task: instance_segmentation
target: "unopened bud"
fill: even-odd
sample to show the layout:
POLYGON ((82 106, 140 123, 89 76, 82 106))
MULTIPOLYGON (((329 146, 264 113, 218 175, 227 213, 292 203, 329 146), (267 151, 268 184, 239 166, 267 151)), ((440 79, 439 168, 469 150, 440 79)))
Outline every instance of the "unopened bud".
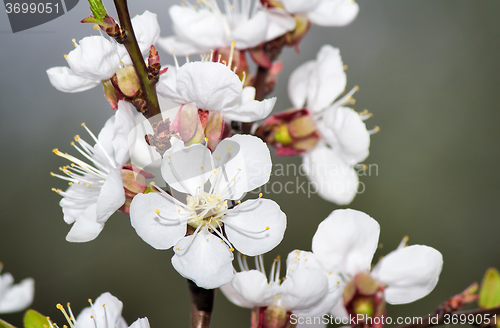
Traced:
POLYGON ((295 14, 294 17, 296 25, 294 30, 286 34, 285 38, 287 46, 295 46, 298 51, 298 45, 302 39, 306 34, 311 26, 311 23, 308 18, 306 14, 295 14))
POLYGON ((132 97, 136 95, 139 91, 141 86, 140 85, 140 81, 136 73, 135 68, 131 65, 127 65, 117 71, 116 74, 117 83, 118 87, 123 94, 128 97, 132 97))

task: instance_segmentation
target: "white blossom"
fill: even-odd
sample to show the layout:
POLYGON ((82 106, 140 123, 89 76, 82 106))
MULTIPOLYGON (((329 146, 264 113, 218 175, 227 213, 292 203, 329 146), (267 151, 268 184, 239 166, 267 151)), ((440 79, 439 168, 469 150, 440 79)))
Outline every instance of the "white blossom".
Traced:
POLYGON ((159 43, 166 51, 182 55, 207 53, 212 49, 230 47, 232 41, 236 41, 236 48, 241 50, 254 47, 262 43, 276 38, 295 28, 295 20, 283 10, 277 8, 269 9, 262 6, 259 1, 255 1, 253 6, 251 0, 235 0, 232 5, 227 0, 223 3, 226 11, 222 12, 216 0, 201 1, 198 8, 189 5, 185 6, 173 5, 169 10, 175 35, 164 38, 160 38, 159 43))
POLYGON ((290 13, 297 14, 305 14, 310 21, 314 24, 322 26, 343 26, 352 22, 356 17, 359 11, 359 5, 353 0, 282 0, 283 5, 290 13))
MULTIPOLYGON (((443 261, 441 253, 432 247, 420 245, 405 246, 405 241, 394 251, 385 256, 370 272, 371 264, 374 254, 378 247, 380 227, 376 221, 363 212, 348 209, 333 211, 325 220, 320 223, 312 241, 312 250, 321 266, 328 272, 336 272, 344 278, 341 285, 346 283, 360 272, 369 272, 373 279, 384 286, 385 300, 391 304, 401 304, 413 302, 427 295, 433 290, 437 283, 442 269, 443 261)), ((332 309, 332 314, 339 316, 345 316, 345 311, 341 302, 338 302, 337 306, 332 309)))
POLYGON ((239 256, 238 260, 242 271, 237 273, 231 282, 221 287, 221 290, 230 301, 239 306, 248 308, 263 307, 277 307, 282 309, 286 312, 291 312, 301 317, 309 317, 325 314, 339 300, 341 293, 338 282, 339 277, 334 274, 326 274, 316 259, 314 253, 297 250, 289 253, 286 263, 286 276, 280 279, 280 258, 276 259, 273 264, 268 279, 264 268, 263 256, 255 258, 256 269, 249 269, 246 259, 239 256))
MULTIPOLYGON (((75 49, 70 52, 65 57, 69 67, 62 66, 49 68, 47 72, 51 84, 60 91, 71 93, 84 91, 92 88, 101 83, 101 81, 110 79, 121 66, 132 64, 131 60, 124 46, 117 43, 101 35, 99 36, 91 36, 83 38, 78 44, 75 39, 73 42, 75 49)), ((140 49, 143 55, 147 54, 151 45, 155 44, 159 37, 160 30, 156 15, 146 10, 142 15, 138 15, 132 19, 132 23, 140 49)))
POLYGON ((276 101, 275 97, 259 101, 255 100, 255 88, 250 86, 244 87, 244 81, 241 81, 237 74, 230 69, 230 62, 227 66, 222 63, 207 61, 198 61, 194 62, 189 62, 180 67, 169 67, 168 73, 163 74, 157 87, 158 93, 170 100, 179 104, 194 103, 196 107, 203 110, 215 111, 222 112, 224 119, 235 120, 245 122, 253 122, 267 117, 272 110, 276 101))
POLYGON ((290 99, 296 109, 307 108, 312 114, 322 138, 315 148, 303 154, 304 169, 310 180, 314 183, 319 195, 326 199, 339 204, 347 204, 352 201, 358 189, 359 180, 355 168, 356 164, 364 160, 369 155, 370 134, 376 132, 367 130, 363 121, 371 115, 364 113, 359 114, 350 108, 342 106, 351 101, 351 96, 357 90, 357 86, 339 100, 335 101, 345 89, 346 83, 346 76, 338 48, 326 45, 320 49, 316 59, 305 63, 297 68, 291 75, 289 80, 288 91, 290 99))
POLYGON ((83 124, 82 124, 96 143, 92 146, 77 135, 72 145, 84 157, 85 161, 56 149, 53 150, 57 155, 70 160, 72 164, 60 168, 65 175, 51 174, 69 182, 70 186, 67 190, 52 189, 64 197, 60 202, 64 215, 64 221, 69 224, 74 223, 66 238, 69 242, 85 242, 95 239, 103 228, 109 217, 124 204, 126 198, 124 188, 121 169, 129 159, 129 151, 128 136, 133 127, 135 122, 131 105, 121 100, 114 115, 109 119, 97 137, 83 124))
MULTIPOLYGON (((25 309, 33 302, 34 294, 34 279, 30 278, 27 278, 16 284, 14 284, 14 277, 9 273, 0 274, 0 313, 8 313, 17 312, 25 309)), ((2 270, 3 266, 0 262, 0 271, 2 270)))
MULTIPOLYGON (((89 298, 90 305, 92 306, 83 309, 77 317, 75 318, 69 303, 67 310, 60 304, 56 306, 64 315, 70 327, 81 328, 149 328, 150 326, 147 318, 141 318, 136 320, 132 325, 128 326, 125 320, 122 316, 123 303, 117 298, 108 292, 101 294, 93 303, 89 298)), ((57 326, 49 321, 52 328, 57 326)))
POLYGON ((245 193, 265 184, 269 179, 271 168, 270 154, 266 145, 258 138, 246 135, 237 135, 221 141, 212 154, 207 147, 200 144, 184 147, 182 142, 173 138, 173 147, 164 154, 162 168, 162 176, 174 192, 183 193, 179 197, 182 202, 158 188, 156 193, 140 194, 133 199, 130 212, 132 225, 141 238, 156 249, 167 249, 174 247, 175 254, 172 259, 172 265, 182 276, 192 280, 200 287, 209 289, 218 287, 231 281, 234 275, 232 264, 234 248, 249 256, 259 255, 272 249, 282 240, 286 225, 286 216, 274 201, 261 198, 239 202, 245 193), (188 226, 191 232, 186 236, 188 226))

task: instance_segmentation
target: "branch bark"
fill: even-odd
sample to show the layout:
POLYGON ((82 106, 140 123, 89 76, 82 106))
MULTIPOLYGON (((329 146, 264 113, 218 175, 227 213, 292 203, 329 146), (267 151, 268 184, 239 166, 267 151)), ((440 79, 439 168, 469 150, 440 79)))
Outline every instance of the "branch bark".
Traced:
POLYGON ((213 306, 215 297, 215 289, 209 289, 209 290, 198 287, 193 281, 187 280, 192 302, 191 313, 191 328, 209 328, 210 326, 211 315, 213 310, 213 306))
MULTIPOLYGON (((149 80, 147 68, 132 27, 132 23, 130 17, 127 2, 127 0, 114 0, 115 5, 120 23, 120 26, 124 32, 124 37, 116 41, 118 41, 124 45, 128 52, 140 81, 142 91, 143 91, 146 102, 147 110, 142 114, 148 119, 156 115, 161 113, 156 91, 156 83, 149 80)), ((162 116, 158 116, 159 119, 162 116)))

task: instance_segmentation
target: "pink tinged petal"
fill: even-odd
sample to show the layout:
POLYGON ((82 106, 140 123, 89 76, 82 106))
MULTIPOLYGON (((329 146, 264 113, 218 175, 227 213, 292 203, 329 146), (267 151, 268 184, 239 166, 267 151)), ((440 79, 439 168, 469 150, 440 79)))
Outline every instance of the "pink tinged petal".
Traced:
POLYGON ((193 102, 198 108, 206 110, 222 110, 230 104, 239 96, 242 91, 242 83, 236 74, 223 64, 212 62, 192 62, 182 66, 179 70, 177 76, 177 90, 180 96, 187 102, 193 102))
POLYGON ((208 139, 208 145, 211 150, 215 149, 221 140, 224 129, 224 120, 223 115, 219 112, 215 111, 211 111, 209 114, 208 119, 205 130, 205 134, 208 139))
POLYGON ((188 147, 184 147, 180 150, 165 153, 162 161, 161 172, 164 179, 170 187, 182 193, 188 193, 192 195, 197 195, 203 188, 205 184, 213 173, 213 166, 211 154, 207 147, 200 144, 195 144, 188 147))
POLYGON ((266 10, 268 10, 269 16, 269 23, 266 35, 266 41, 270 41, 287 33, 294 30, 296 26, 295 20, 290 14, 283 10, 278 8, 270 8, 266 10))
POLYGON ((121 315, 123 307, 123 303, 119 299, 107 292, 101 295, 93 302, 93 306, 85 308, 77 317, 75 328, 100 327, 119 327, 123 319, 121 315))
POLYGON ((120 64, 120 60, 118 55, 116 43, 109 41, 102 36, 90 36, 82 39, 76 49, 72 50, 68 55, 66 59, 72 71, 76 74, 89 79, 100 80, 105 80, 111 78, 118 68, 120 64))
POLYGON ((314 24, 322 26, 344 26, 352 22, 356 17, 359 11, 359 5, 352 0, 323 0, 313 11, 308 13, 308 17, 311 21, 314 24))
POLYGON ((286 10, 291 13, 305 13, 311 11, 316 7, 317 7, 321 0, 283 0, 282 2, 286 10))
POLYGON ((97 213, 96 215, 97 204, 92 204, 85 209, 79 216, 74 223, 66 237, 66 240, 70 242, 87 242, 92 240, 97 237, 104 227, 104 223, 97 222, 97 213))
POLYGON ((286 215, 280 209, 279 205, 271 200, 261 198, 253 200, 248 200, 233 208, 224 216, 223 221, 228 239, 238 251, 249 256, 254 256, 265 253, 271 250, 279 244, 283 238, 286 227, 286 215))
POLYGON ((256 137, 248 135, 236 135, 220 142, 213 154, 215 166, 219 170, 218 174, 211 177, 211 183, 215 183, 215 192, 227 199, 240 199, 244 193, 259 187, 268 182, 271 174, 272 164, 269 150, 266 144, 260 139, 256 137))
POLYGON ((268 14, 264 11, 260 10, 250 19, 246 20, 241 23, 233 30, 230 38, 236 42, 235 47, 238 49, 245 49, 254 47, 258 45, 266 40, 266 34, 268 27, 268 14))
POLYGON ((339 49, 328 45, 324 45, 317 54, 316 63, 310 74, 307 97, 307 108, 314 112, 319 112, 326 108, 345 90, 346 84, 346 76, 339 49))
POLYGON ((245 87, 242 91, 240 100, 240 104, 237 108, 224 109, 223 112, 225 118, 230 120, 234 120, 244 122, 252 122, 266 118, 271 112, 276 102, 276 97, 271 98, 260 101, 254 100, 255 96, 255 87, 245 87))
POLYGON ((369 153, 370 139, 370 135, 365 124, 358 113, 351 109, 346 107, 339 107, 337 108, 330 108, 326 109, 323 118, 318 124, 318 128, 321 134, 326 141, 343 159, 348 164, 353 165, 366 159, 369 153))
POLYGON ((88 90, 98 85, 102 81, 97 79, 89 79, 76 74, 68 67, 52 67, 46 71, 48 75, 50 83, 57 89, 60 91, 70 93, 74 93, 88 90))
POLYGON ((174 200, 166 197, 158 193, 149 193, 147 194, 137 194, 133 199, 130 206, 130 214, 131 224, 134 228, 139 236, 148 244, 157 249, 169 249, 185 236, 187 227, 185 222, 181 222, 178 213, 179 208, 174 204, 174 200), (160 214, 155 211, 158 210, 160 214))
POLYGON ((261 307, 270 305, 276 297, 276 289, 271 286, 268 282, 265 274, 257 270, 250 270, 236 273, 233 280, 230 284, 246 303, 245 307, 251 308, 255 306, 261 307))
POLYGON ((176 116, 171 125, 171 129, 175 129, 179 134, 182 140, 187 143, 188 142, 201 132, 203 134, 203 128, 200 121, 198 113, 198 108, 194 104, 190 103, 181 106, 176 116))
POLYGON ((287 277, 285 281, 281 284, 280 293, 284 306, 288 309, 297 314, 301 310, 307 310, 321 301, 328 291, 328 281, 325 274, 321 270, 301 268, 293 271, 287 277))
POLYGON ((379 262, 371 274, 375 279, 383 283, 387 286, 385 290, 385 298, 388 303, 393 304, 403 304, 413 302, 427 295, 433 290, 437 283, 442 269, 443 261, 441 253, 435 249, 431 247, 420 245, 413 245, 406 247, 400 248, 390 253, 379 262))
POLYGON ((303 159, 304 169, 314 188, 322 198, 340 205, 345 205, 351 203, 357 192, 359 183, 359 179, 357 174, 353 167, 344 162, 342 158, 331 149, 322 144, 318 144, 314 149, 304 154, 303 159))
POLYGON ((88 90, 98 85, 102 81, 98 79, 89 79, 76 74, 68 67, 52 67, 46 71, 49 78, 50 83, 58 90, 63 92, 72 93, 80 92, 88 90))
POLYGON ((174 248, 175 253, 171 261, 174 268, 178 271, 180 275, 195 282, 197 286, 207 289, 217 288, 230 282, 234 276, 234 270, 232 264, 233 254, 225 243, 219 238, 211 234, 206 230, 202 230, 196 236, 190 235, 183 238, 176 244, 174 248))
POLYGON ((312 250, 325 269, 328 271, 341 273, 345 275, 352 276, 362 271, 369 271, 372 258, 378 246, 378 241, 380 230, 380 226, 373 218, 362 212, 349 209, 344 210, 335 210, 324 220, 320 223, 312 241, 312 250))
POLYGON ((300 66, 294 70, 290 76, 288 83, 288 93, 290 100, 293 104, 294 108, 299 109, 303 108, 304 104, 306 103, 308 86, 310 77, 313 70, 316 64, 315 61, 308 61, 300 66))
POLYGON ((96 211, 97 215, 97 222, 105 223, 111 215, 123 205, 125 201, 125 194, 120 170, 114 169, 109 172, 105 182, 101 188, 97 202, 97 207, 96 211))
POLYGON ((13 279, 10 274, 3 274, 0 280, 9 280, 7 286, 1 286, 6 288, 0 288, 1 292, 0 297, 0 313, 8 313, 20 311, 26 308, 33 302, 34 294, 34 280, 31 278, 25 279, 18 284, 12 285, 13 279))
POLYGON ((150 328, 150 324, 148 318, 146 317, 144 318, 140 318, 135 321, 129 328, 150 328))

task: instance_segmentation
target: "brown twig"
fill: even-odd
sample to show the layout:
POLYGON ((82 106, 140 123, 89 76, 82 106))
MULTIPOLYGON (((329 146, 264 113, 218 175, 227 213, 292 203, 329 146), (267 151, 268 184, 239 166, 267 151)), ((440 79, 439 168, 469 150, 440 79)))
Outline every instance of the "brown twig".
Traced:
POLYGON ((192 302, 191 315, 191 328, 210 328, 211 313, 212 314, 215 295, 215 289, 209 289, 209 290, 198 287, 193 281, 187 280, 192 302))
MULTIPOLYGON (((148 71, 133 30, 126 0, 113 0, 118 14, 121 28, 123 31, 123 37, 119 37, 118 42, 123 44, 127 50, 134 66, 141 85, 141 89, 143 90, 147 109, 142 113, 148 119, 161 113, 156 92, 155 81, 148 78, 148 71)), ((156 116, 159 118, 162 116, 156 116)))

